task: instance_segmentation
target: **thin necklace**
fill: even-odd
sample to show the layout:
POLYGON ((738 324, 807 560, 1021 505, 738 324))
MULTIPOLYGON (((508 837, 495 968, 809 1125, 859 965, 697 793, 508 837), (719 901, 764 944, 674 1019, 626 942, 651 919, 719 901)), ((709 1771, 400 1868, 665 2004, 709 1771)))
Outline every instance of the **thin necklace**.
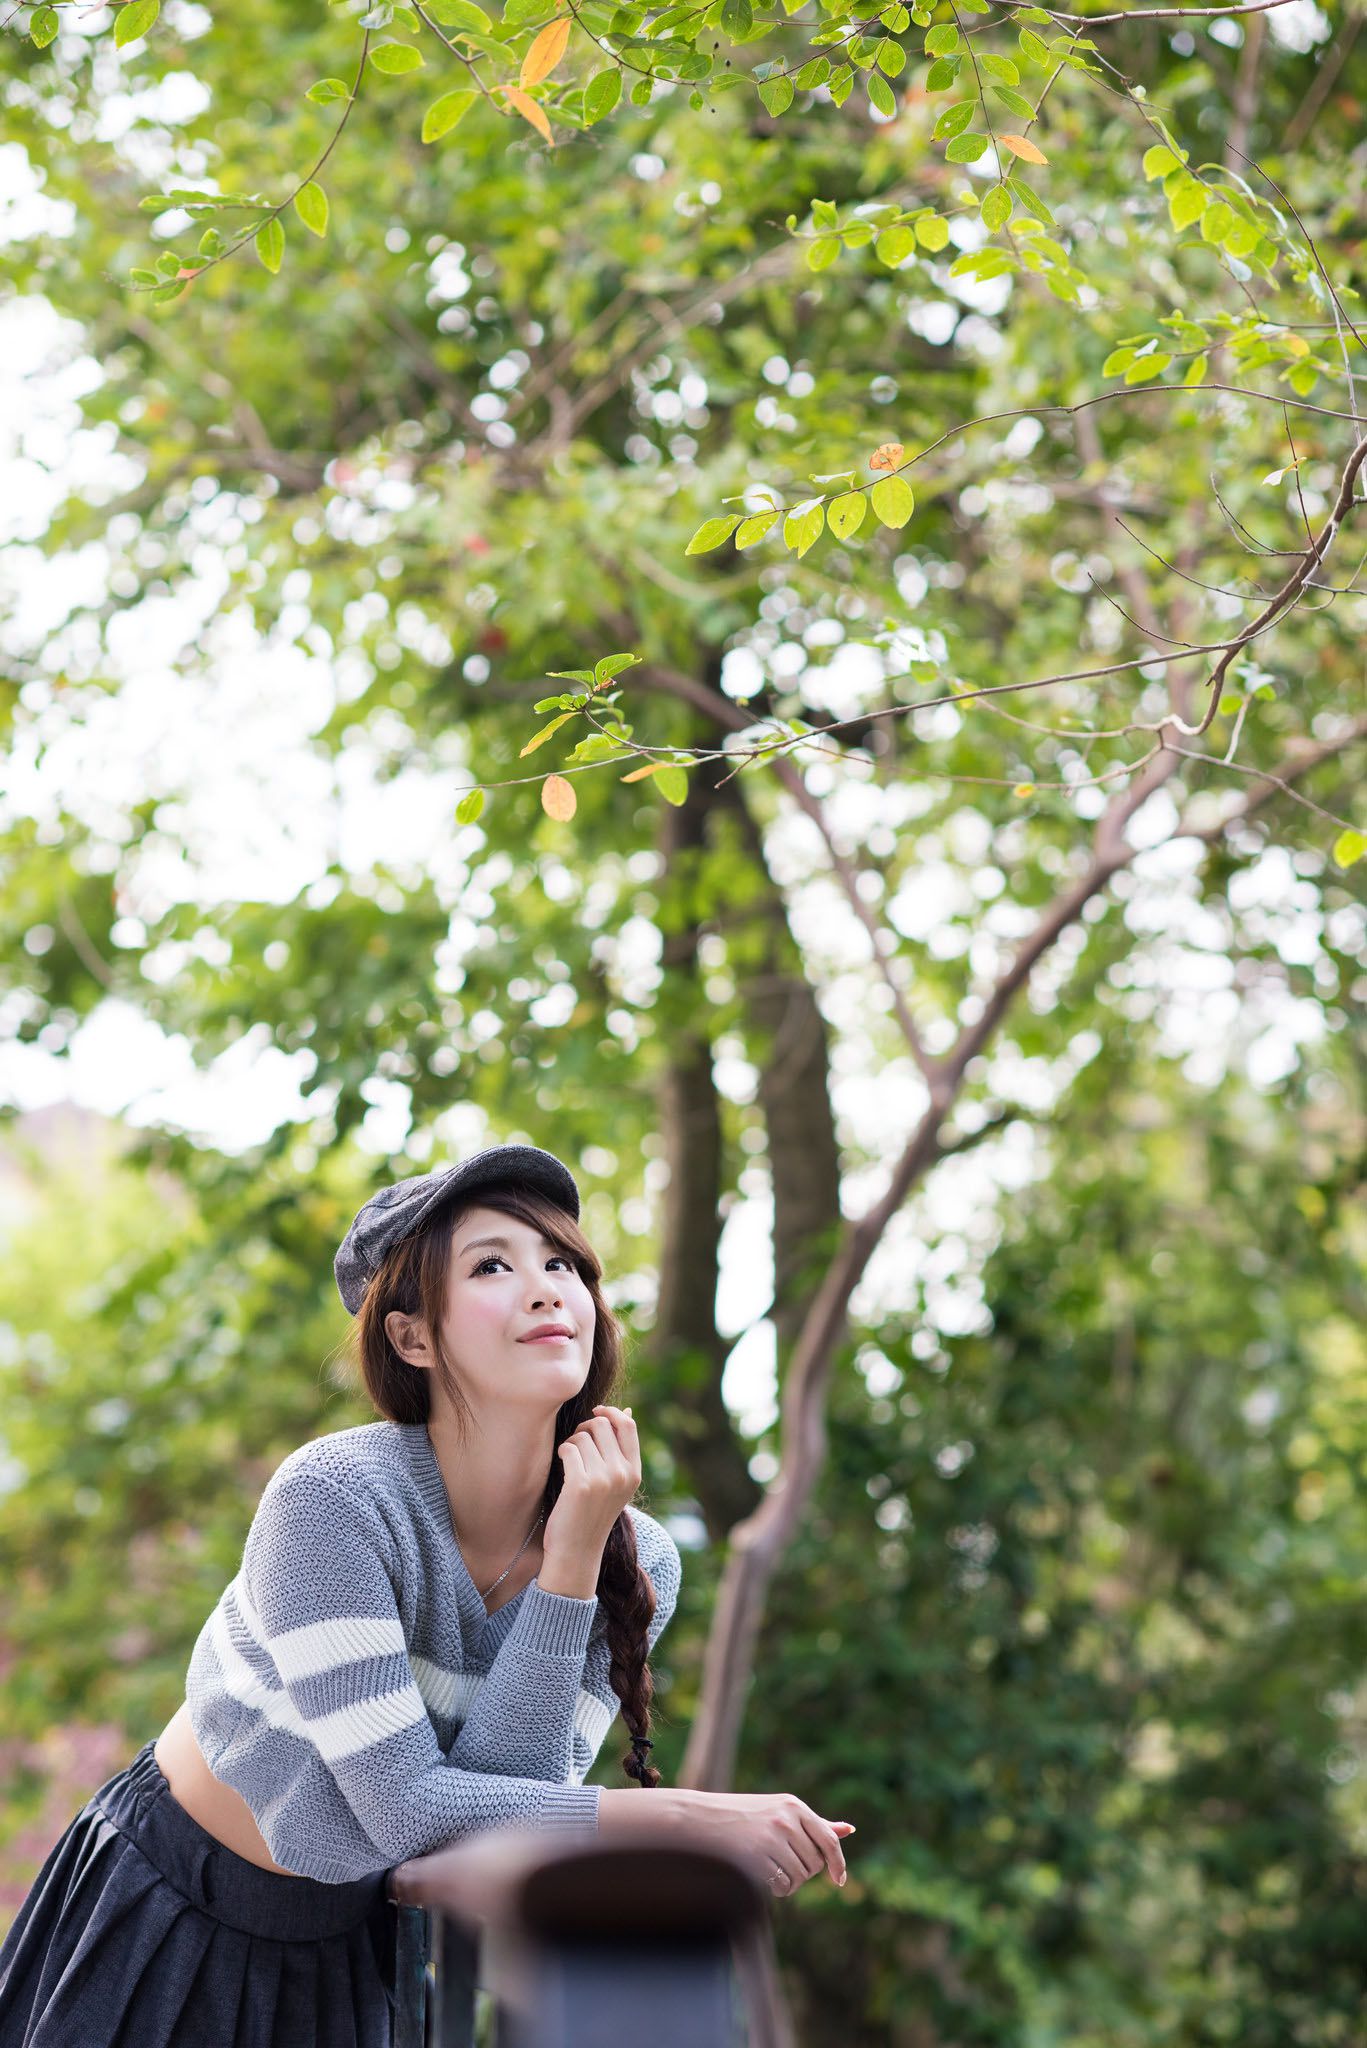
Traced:
POLYGON ((490 1587, 481 1592, 480 1596, 483 1601, 508 1575, 517 1563, 540 1524, 544 1516, 543 1510, 512 1560, 490 1587))

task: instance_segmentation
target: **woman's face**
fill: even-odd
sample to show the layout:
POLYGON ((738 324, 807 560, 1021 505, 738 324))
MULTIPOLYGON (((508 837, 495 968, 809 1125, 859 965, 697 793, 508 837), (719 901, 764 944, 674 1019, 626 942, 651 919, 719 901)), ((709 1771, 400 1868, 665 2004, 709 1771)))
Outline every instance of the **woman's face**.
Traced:
POLYGON ((496 1209, 474 1206, 453 1229, 442 1339, 467 1398, 474 1408, 524 1401, 537 1409, 555 1409, 581 1389, 589 1371, 596 1318, 593 1300, 575 1265, 534 1228, 496 1209), (532 1333, 553 1324, 570 1334, 535 1337, 532 1333))

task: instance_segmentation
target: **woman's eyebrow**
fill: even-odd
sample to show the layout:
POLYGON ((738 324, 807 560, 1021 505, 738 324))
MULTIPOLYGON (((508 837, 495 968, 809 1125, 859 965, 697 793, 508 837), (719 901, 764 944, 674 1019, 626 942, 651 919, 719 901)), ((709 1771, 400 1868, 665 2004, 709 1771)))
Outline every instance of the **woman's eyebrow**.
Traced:
MULTIPOLYGON (((470 1241, 463 1249, 459 1256, 463 1257, 476 1248, 493 1247, 504 1250, 508 1249, 509 1240, 502 1236, 490 1236, 470 1241)), ((557 1249, 548 1238, 542 1237, 539 1242, 553 1251, 557 1249)))

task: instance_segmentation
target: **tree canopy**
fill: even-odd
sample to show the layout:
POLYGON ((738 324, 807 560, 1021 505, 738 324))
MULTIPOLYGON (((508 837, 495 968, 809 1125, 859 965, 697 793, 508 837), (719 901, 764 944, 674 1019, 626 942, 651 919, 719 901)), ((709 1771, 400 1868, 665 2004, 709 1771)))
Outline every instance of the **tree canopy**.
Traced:
POLYGON ((96 1190, 83 1249, 37 1226, 7 1254, 4 1448, 21 1469, 0 1524, 3 1719, 35 1746, 54 1716, 147 1732, 175 1707, 188 1651, 273 1464, 306 1434, 366 1416, 343 1369, 330 1256, 369 1187, 489 1136, 530 1138, 572 1161, 632 1344, 651 1501, 696 1530, 661 1675, 662 1767, 678 1783, 784 1785, 860 1824, 846 1893, 794 1900, 783 1959, 810 2039, 1029 2045, 1348 2042, 1360 2007, 1362 1272, 1362 689, 1360 312, 1365 47, 1351 13, 1309 7, 1106 10, 575 6, 235 8, 130 0, 116 9, 20 8, 2 45, 7 126, 34 186, 10 267, 54 334, 18 431, 0 634, 13 771, 2 821, 3 1011, 10 1042, 63 1057, 101 1006, 123 1002, 211 1064, 249 1042, 298 1063, 302 1110, 235 1151, 154 1124, 96 1190), (296 732, 205 801, 242 669, 296 732), (719 1307, 728 1228, 759 1212, 772 1265, 770 1299, 745 1333, 719 1307), (773 1402, 744 1427, 723 1385, 740 1345, 770 1333, 773 1402), (98 758, 151 688, 158 704, 134 791, 101 782, 98 758), (395 799, 384 855, 354 854, 356 792, 395 799), (260 844, 259 890, 216 879, 260 844))

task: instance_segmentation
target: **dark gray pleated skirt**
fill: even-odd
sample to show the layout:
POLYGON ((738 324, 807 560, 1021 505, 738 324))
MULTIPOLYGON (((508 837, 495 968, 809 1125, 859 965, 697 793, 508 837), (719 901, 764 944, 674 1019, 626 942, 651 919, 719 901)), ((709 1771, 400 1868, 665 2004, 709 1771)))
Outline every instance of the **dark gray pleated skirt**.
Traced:
POLYGON ((176 1802, 150 1743, 93 1795, 56 1842, 0 1947, 0 2048, 392 2048, 397 1906, 386 1897, 387 1871, 340 1885, 265 1871, 221 1845, 176 1802))

